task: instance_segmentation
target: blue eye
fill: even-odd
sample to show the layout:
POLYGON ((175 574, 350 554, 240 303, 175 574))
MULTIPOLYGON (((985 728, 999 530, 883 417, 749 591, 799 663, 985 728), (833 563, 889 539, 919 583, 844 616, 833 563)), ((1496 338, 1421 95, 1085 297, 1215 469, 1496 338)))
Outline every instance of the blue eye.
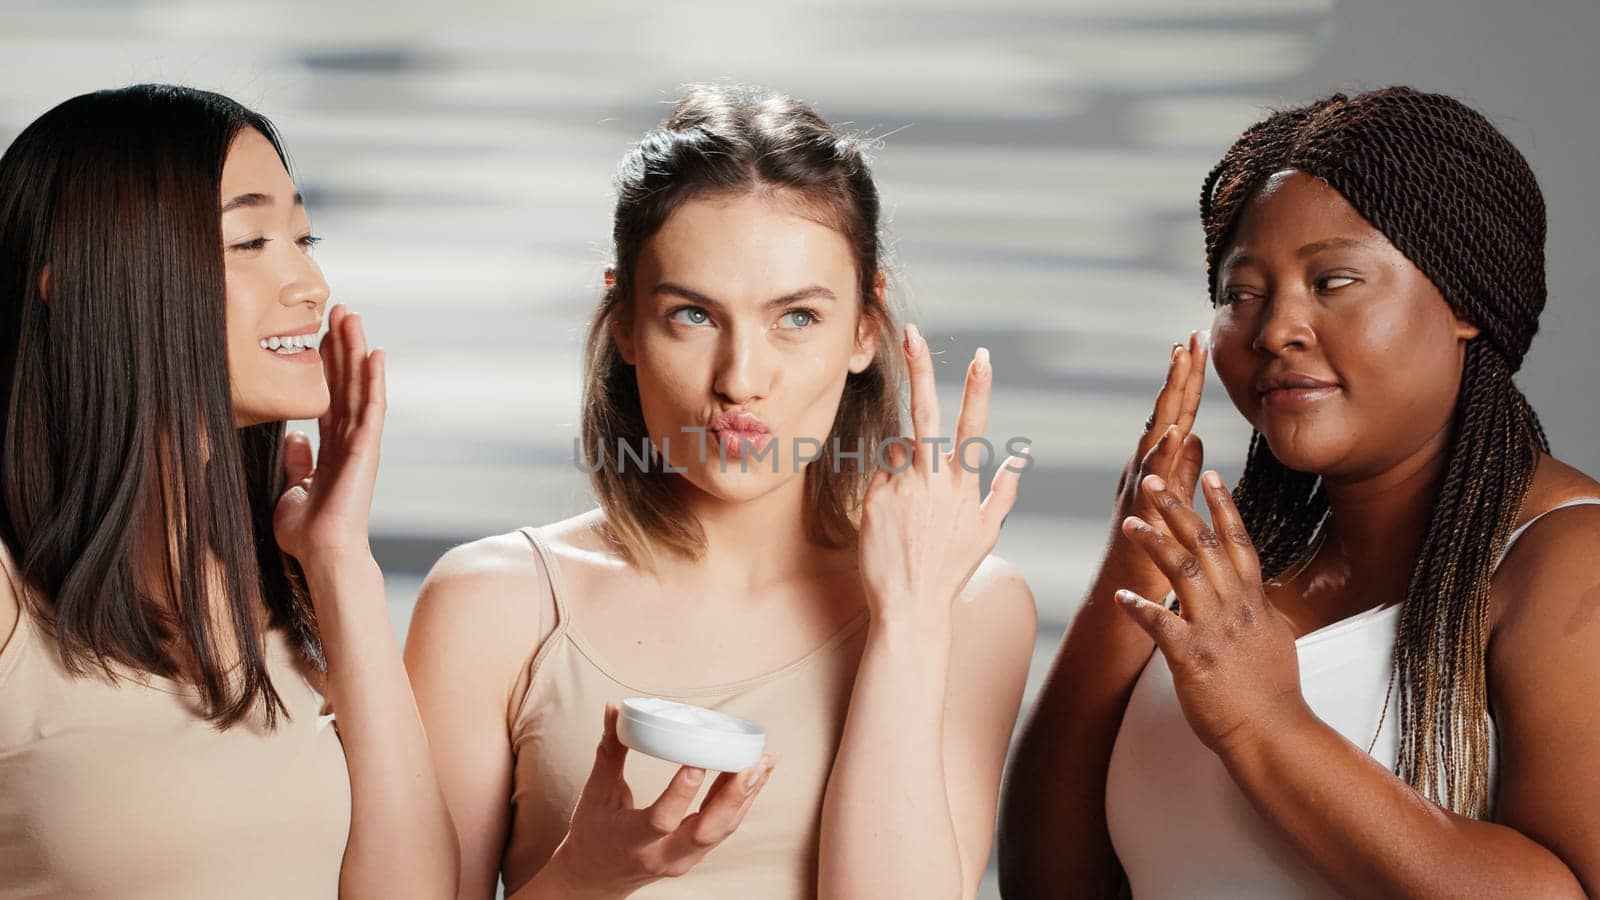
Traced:
POLYGON ((796 329, 802 329, 808 327, 819 319, 813 311, 806 309, 795 309, 785 312, 779 322, 790 322, 795 323, 784 327, 796 329))
POLYGON ((669 321, 679 324, 697 326, 708 324, 710 320, 709 315, 704 309, 697 307, 681 307, 669 313, 669 321))

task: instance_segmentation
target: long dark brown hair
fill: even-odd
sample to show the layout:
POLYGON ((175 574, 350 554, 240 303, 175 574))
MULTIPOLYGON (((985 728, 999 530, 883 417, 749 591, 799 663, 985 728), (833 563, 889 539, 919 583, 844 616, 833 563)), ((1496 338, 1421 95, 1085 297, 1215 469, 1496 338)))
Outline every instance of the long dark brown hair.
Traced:
MULTIPOLYGON (((1451 97, 1393 87, 1354 96, 1337 94, 1302 107, 1278 112, 1246 131, 1205 179, 1200 201, 1213 303, 1217 296, 1217 267, 1231 240, 1234 226, 1255 190, 1274 172, 1290 167, 1321 179, 1337 191, 1433 282, 1457 314, 1482 332, 1468 344, 1445 469, 1401 610, 1393 670, 1400 748, 1397 771, 1424 795, 1464 815, 1481 816, 1488 810, 1489 724, 1486 672, 1491 575, 1518 518, 1547 439, 1536 415, 1512 380, 1535 334, 1546 297, 1544 261, 1545 207, 1536 179, 1522 154, 1480 114, 1451 97)), ((1318 476, 1289 469, 1276 458, 1262 435, 1255 432, 1234 498, 1260 554, 1264 576, 1280 574, 1308 554, 1329 507, 1318 476)))
POLYGON ((651 567, 658 547, 695 559, 703 549, 704 533, 669 486, 668 475, 653 468, 598 463, 624 445, 637 448, 648 439, 634 368, 625 363, 612 337, 612 327, 631 316, 635 269, 643 245, 684 202, 703 197, 765 191, 789 195, 846 238, 855 258, 863 322, 877 331, 879 351, 866 371, 849 374, 832 430, 823 441, 822 456, 805 470, 807 528, 813 539, 827 546, 848 546, 855 540, 860 502, 879 443, 900 434, 900 381, 896 364, 895 316, 876 290, 881 264, 878 194, 870 172, 864 139, 839 132, 807 105, 792 98, 735 86, 698 86, 678 102, 665 122, 624 158, 617 175, 614 223, 614 282, 601 299, 588 330, 582 412, 582 447, 594 490, 621 549, 635 564, 651 567))
POLYGON ((301 571, 276 545, 270 522, 282 485, 282 422, 236 429, 228 373, 220 199, 222 170, 230 144, 246 128, 264 134, 286 158, 267 119, 216 93, 165 85, 140 85, 77 96, 51 109, 22 131, 0 159, 0 492, 0 535, 20 570, 25 608, 53 638, 66 668, 75 675, 128 675, 117 668, 194 682, 206 717, 225 729, 262 706, 269 728, 284 709, 264 663, 264 626, 285 627, 308 658, 320 664, 320 648, 301 571), (136 557, 153 521, 166 526, 164 585, 149 585, 136 557), (217 626, 217 604, 226 604, 227 626, 217 626), (240 661, 232 672, 221 661, 230 654, 240 661))

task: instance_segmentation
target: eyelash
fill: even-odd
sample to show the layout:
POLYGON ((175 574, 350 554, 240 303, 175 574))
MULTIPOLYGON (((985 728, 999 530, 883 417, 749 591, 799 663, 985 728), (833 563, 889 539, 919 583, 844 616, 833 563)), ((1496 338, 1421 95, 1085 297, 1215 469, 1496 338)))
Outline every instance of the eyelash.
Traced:
POLYGON ((681 323, 677 322, 677 318, 680 313, 691 312, 697 312, 705 316, 708 323, 709 321, 709 314, 703 308, 692 306, 681 306, 669 310, 666 317, 671 324, 687 324, 694 328, 707 322, 696 323, 681 323))
MULTIPOLYGON (((1357 283, 1359 279, 1346 275, 1328 275, 1317 278, 1314 283, 1318 291, 1337 291, 1357 283), (1327 282, 1332 280, 1343 280, 1350 283, 1334 287, 1325 286, 1327 282)), ((1230 305, 1240 302, 1243 298, 1238 297, 1236 293, 1231 290, 1225 290, 1221 296, 1221 302, 1226 305, 1230 305)))
MULTIPOLYGON (((710 316, 703 308, 694 306, 681 306, 670 310, 667 314, 668 321, 677 324, 684 324, 694 328, 709 322, 710 316), (706 317, 706 321, 697 323, 678 323, 677 318, 680 314, 686 312, 698 312, 706 317)), ((814 309, 803 307, 796 307, 785 311, 780 317, 780 321, 792 315, 803 314, 809 319, 806 325, 798 326, 791 330, 802 330, 813 326, 822 321, 821 316, 814 309)))
POLYGON ((808 321, 807 325, 799 326, 794 330, 801 330, 816 325, 821 321, 821 317, 814 309, 801 307, 786 310, 780 318, 780 322, 783 318, 797 314, 802 314, 808 317, 808 321))
MULTIPOLYGON (((255 251, 263 249, 272 240, 263 236, 249 241, 230 245, 229 250, 246 251, 255 251)), ((322 242, 322 238, 315 235, 307 234, 297 239, 295 243, 304 250, 310 250, 322 242)))

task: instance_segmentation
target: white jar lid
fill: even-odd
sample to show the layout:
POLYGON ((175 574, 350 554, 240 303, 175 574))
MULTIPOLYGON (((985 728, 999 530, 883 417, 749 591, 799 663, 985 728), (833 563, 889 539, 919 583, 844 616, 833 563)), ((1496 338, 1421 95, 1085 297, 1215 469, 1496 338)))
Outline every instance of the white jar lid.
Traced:
POLYGON ((755 723, 711 709, 659 698, 635 697, 622 699, 617 726, 619 740, 629 748, 666 761, 720 772, 739 771, 754 765, 760 760, 766 744, 765 730, 755 723))

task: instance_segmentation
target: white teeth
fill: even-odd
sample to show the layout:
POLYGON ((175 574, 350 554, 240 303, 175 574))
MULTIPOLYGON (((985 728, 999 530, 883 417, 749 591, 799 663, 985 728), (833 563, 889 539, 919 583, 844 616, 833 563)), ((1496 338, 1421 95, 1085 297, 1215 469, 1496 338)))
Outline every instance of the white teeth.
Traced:
POLYGON ((291 355, 315 346, 315 335, 295 335, 293 336, 276 336, 260 340, 261 349, 277 352, 284 355, 291 355))

